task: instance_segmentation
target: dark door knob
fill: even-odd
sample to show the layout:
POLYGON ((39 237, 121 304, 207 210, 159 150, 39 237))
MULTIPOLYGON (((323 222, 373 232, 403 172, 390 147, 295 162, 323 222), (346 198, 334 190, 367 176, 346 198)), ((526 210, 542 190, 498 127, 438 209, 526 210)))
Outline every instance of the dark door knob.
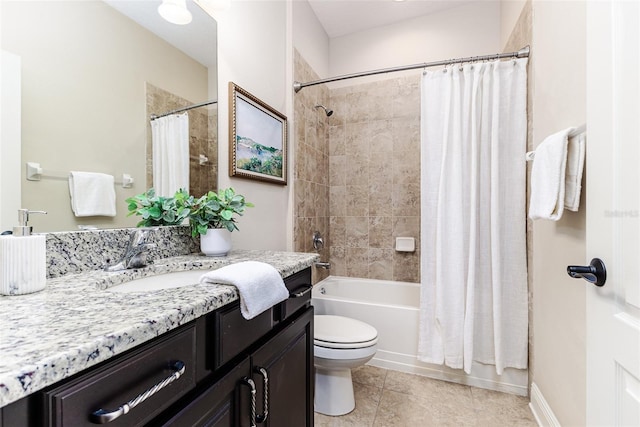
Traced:
POLYGON ((573 278, 582 278, 588 282, 600 287, 604 286, 606 279, 606 269, 603 261, 598 258, 593 258, 589 266, 567 266, 567 273, 573 278))

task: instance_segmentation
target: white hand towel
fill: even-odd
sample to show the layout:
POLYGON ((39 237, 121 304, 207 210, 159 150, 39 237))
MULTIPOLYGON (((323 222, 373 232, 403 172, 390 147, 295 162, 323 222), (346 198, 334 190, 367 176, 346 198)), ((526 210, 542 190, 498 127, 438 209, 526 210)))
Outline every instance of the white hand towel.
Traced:
POLYGON ((244 318, 248 320, 253 318, 278 303, 288 298, 289 293, 279 272, 269 264, 255 261, 246 261, 233 264, 208 272, 201 277, 200 283, 213 283, 233 285, 237 287, 240 295, 241 312, 244 318))
POLYGON ((549 136, 536 148, 534 161, 531 176, 531 191, 529 211, 529 219, 540 219, 559 220, 563 214, 565 194, 565 171, 566 167, 568 135, 574 128, 569 128, 549 136))
POLYGON ((568 143, 565 182, 565 193, 564 204, 565 208, 574 212, 578 210, 580 202, 581 186, 585 157, 585 143, 586 135, 583 133, 569 139, 568 143))
POLYGON ((69 184, 72 209, 76 217, 97 216, 107 216, 114 217, 116 214, 115 191, 114 186, 114 176, 100 173, 71 171, 69 177, 69 184))

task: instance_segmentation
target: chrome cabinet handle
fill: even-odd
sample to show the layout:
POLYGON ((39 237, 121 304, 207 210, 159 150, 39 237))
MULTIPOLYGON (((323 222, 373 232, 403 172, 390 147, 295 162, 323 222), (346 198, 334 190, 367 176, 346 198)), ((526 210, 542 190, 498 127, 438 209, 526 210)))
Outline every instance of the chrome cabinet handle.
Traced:
POLYGON ((263 378, 263 414, 256 417, 259 424, 265 422, 268 416, 268 403, 269 389, 268 382, 269 384, 268 374, 265 368, 260 367, 256 367, 255 370, 256 372, 261 374, 263 378))
POLYGON ((312 285, 305 285, 295 289, 294 291, 290 292, 290 297, 293 298, 298 298, 302 297, 311 291, 313 287, 312 285))
POLYGON ((256 424, 256 389, 254 381, 250 378, 246 377, 243 377, 241 382, 249 386, 251 394, 251 404, 250 423, 250 427, 257 427, 256 424))
POLYGON ((184 374, 186 367, 184 362, 178 360, 171 363, 169 368, 174 371, 171 375, 147 390, 121 406, 117 410, 108 411, 100 409, 90 414, 89 419, 92 424, 103 424, 108 423, 128 413, 133 408, 144 401, 169 384, 178 379, 184 374))

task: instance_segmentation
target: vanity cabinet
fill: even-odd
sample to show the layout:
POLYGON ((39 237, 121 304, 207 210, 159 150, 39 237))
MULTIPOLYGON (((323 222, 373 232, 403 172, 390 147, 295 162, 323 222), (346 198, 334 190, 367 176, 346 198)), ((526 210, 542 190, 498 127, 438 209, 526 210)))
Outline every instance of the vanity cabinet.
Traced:
POLYGON ((294 427, 313 426, 313 308, 310 304, 311 272, 309 268, 284 279, 292 297, 248 321, 241 316, 238 300, 104 363, 0 409, 0 427, 45 427, 89 426, 104 422, 109 426, 203 426, 248 427, 253 426, 294 427), (130 402, 162 382, 167 382, 137 405, 130 402), (107 413, 124 412, 110 422, 107 413))
POLYGON ((233 362, 230 369, 201 389, 184 398, 175 411, 170 410, 150 425, 157 426, 193 427, 198 426, 233 427, 267 426, 278 427, 313 427, 313 308, 309 307, 298 314, 286 320, 277 334, 251 347, 240 362, 233 362))

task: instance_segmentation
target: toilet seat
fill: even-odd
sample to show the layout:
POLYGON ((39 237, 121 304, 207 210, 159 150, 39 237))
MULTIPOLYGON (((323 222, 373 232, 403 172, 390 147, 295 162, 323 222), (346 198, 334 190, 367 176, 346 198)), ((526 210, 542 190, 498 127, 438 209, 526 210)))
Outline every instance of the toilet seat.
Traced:
POLYGON ((314 345, 321 347, 335 349, 356 349, 374 346, 378 340, 377 330, 373 327, 361 321, 341 316, 329 315, 316 315, 314 318, 314 345))

